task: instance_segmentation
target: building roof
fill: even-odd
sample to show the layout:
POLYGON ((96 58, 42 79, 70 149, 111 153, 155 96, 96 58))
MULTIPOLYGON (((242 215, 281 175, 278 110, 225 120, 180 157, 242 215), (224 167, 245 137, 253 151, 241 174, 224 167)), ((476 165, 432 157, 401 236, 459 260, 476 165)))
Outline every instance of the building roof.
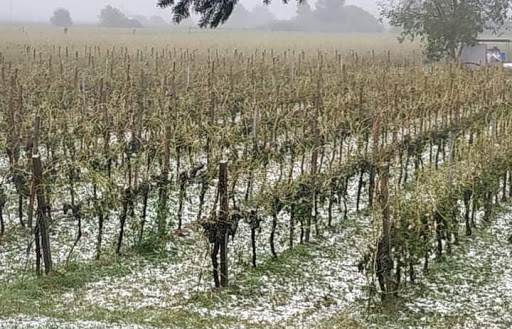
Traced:
POLYGON ((478 42, 487 43, 508 43, 512 42, 512 39, 493 38, 488 38, 490 39, 479 39, 475 40, 478 42))

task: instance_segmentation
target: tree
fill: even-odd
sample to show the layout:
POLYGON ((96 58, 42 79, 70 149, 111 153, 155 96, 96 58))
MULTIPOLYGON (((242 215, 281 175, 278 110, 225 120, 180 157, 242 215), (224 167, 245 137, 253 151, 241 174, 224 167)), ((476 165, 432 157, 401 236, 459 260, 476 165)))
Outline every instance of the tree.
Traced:
POLYGON ((163 26, 167 25, 167 22, 160 16, 154 15, 149 18, 149 23, 150 25, 159 26, 163 26))
POLYGON ((142 15, 133 15, 132 18, 136 20, 142 24, 144 26, 150 25, 149 24, 149 20, 146 16, 142 15))
POLYGON ((255 26, 263 26, 275 20, 275 17, 269 9, 265 6, 257 5, 251 11, 251 20, 255 26))
POLYGON ((104 27, 118 27, 135 28, 139 28, 143 26, 138 20, 134 19, 130 19, 126 17, 124 13, 123 13, 118 9, 109 5, 101 10, 99 17, 100 25, 104 27))
POLYGON ((455 59, 459 57, 464 46, 475 44, 478 35, 486 30, 496 34, 509 18, 512 0, 388 0, 380 3, 381 15, 388 20, 392 27, 399 27, 402 31, 399 37, 399 41, 420 39, 424 45, 425 53, 429 59, 438 60, 447 55, 455 59))
POLYGON ((313 12, 309 3, 307 2, 309 1, 304 0, 303 2, 298 4, 296 12, 297 18, 302 19, 310 19, 312 15, 312 11, 313 12))
POLYGON ((230 17, 229 21, 225 23, 224 27, 237 29, 244 28, 253 28, 264 27, 269 23, 275 20, 274 16, 267 7, 260 6, 256 6, 250 11, 245 8, 241 3, 234 10, 230 17))
POLYGON ((344 10, 345 0, 318 0, 316 4, 316 10, 315 12, 319 19, 327 21, 334 21, 340 19, 340 13, 344 10))
POLYGON ((249 22, 251 18, 251 15, 249 11, 241 4, 240 3, 233 11, 229 21, 225 24, 226 27, 231 28, 245 28, 249 27, 249 22))
POLYGON ((73 24, 70 13, 67 9, 61 8, 59 8, 54 11, 53 15, 50 19, 50 21, 53 25, 61 27, 69 27, 73 25, 73 24))
MULTIPOLYGON (((196 25, 196 24, 191 17, 188 18, 183 20, 179 23, 179 27, 184 28, 188 28, 195 27, 196 25)), ((177 25, 175 24, 177 23, 173 22, 174 25, 177 25)))
POLYGON ((342 26, 343 32, 356 33, 367 33, 382 32, 384 28, 374 16, 368 12, 359 7, 350 5, 351 6, 345 6, 338 20, 343 22, 343 24, 337 24, 342 26))
POLYGON ((341 0, 319 0, 313 12, 306 2, 298 6, 296 17, 289 21, 280 21, 272 24, 272 29, 276 30, 299 31, 332 32, 353 33, 351 32, 364 33, 382 32, 383 27, 374 16, 362 9, 356 6, 345 6, 341 0))
MULTIPOLYGON (((200 14, 199 27, 207 27, 214 28, 226 22, 232 13, 234 8, 238 4, 239 0, 158 0, 158 6, 162 8, 171 8, 173 15, 173 21, 178 23, 185 19, 190 17, 191 7, 194 12, 200 14)), ((267 5, 272 1, 270 0, 263 0, 263 3, 267 5)), ((301 3, 305 0, 295 0, 299 3, 301 3)), ((281 0, 285 3, 288 3, 288 0, 281 0)))

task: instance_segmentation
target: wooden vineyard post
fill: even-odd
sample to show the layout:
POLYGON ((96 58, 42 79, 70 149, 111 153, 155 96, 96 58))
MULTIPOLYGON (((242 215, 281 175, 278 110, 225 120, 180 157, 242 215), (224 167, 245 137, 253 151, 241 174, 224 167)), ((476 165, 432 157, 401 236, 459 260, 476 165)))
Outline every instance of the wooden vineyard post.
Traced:
POLYGON ((319 69, 319 77, 317 81, 317 89, 315 99, 315 115, 313 125, 314 145, 311 157, 311 165, 310 198, 309 211, 307 219, 305 235, 305 241, 306 243, 310 242, 311 227, 312 213, 314 210, 314 220, 316 232, 316 235, 319 235, 318 222, 317 194, 316 187, 316 177, 318 169, 318 152, 320 144, 319 128, 318 126, 320 107, 320 90, 321 86, 320 84, 321 78, 320 74, 321 66, 319 69))
POLYGON ((311 192, 310 206, 310 210, 307 219, 306 231, 305 236, 305 242, 310 242, 312 214, 314 210, 314 217, 316 232, 317 235, 319 235, 318 224, 318 210, 316 202, 317 197, 316 184, 316 177, 318 169, 318 160, 319 138, 319 130, 317 126, 317 120, 315 121, 314 136, 314 148, 312 153, 311 164, 311 187, 310 194, 311 192))
POLYGON ((34 183, 34 179, 33 178, 30 180, 30 184, 29 205, 28 213, 27 224, 28 227, 31 231, 33 228, 33 213, 34 209, 35 195, 34 191, 35 191, 34 183))
POLYGON ((389 204, 389 162, 388 155, 383 151, 379 149, 379 140, 381 128, 381 118, 375 116, 372 129, 373 137, 374 166, 376 166, 378 179, 375 194, 375 200, 378 208, 374 209, 378 212, 382 220, 382 231, 378 243, 376 265, 376 272, 381 292, 382 300, 392 298, 394 292, 396 292, 396 287, 394 282, 392 273, 394 265, 392 251, 392 240, 391 242, 392 228, 389 204))
POLYGON ((205 228, 209 231, 210 241, 214 246, 211 255, 215 288, 228 286, 228 237, 230 233, 231 225, 229 218, 228 175, 228 162, 224 160, 219 163, 219 176, 218 189, 219 211, 214 222, 205 226, 205 228), (220 252, 220 280, 219 280, 218 257, 219 250, 220 252))
POLYGON ((377 156, 379 151, 380 131, 380 118, 375 116, 374 115, 372 125, 372 133, 373 137, 372 146, 372 152, 370 164, 370 169, 369 167, 370 172, 368 192, 368 209, 372 210, 373 206, 375 187, 375 182, 376 170, 378 158, 377 156))
MULTIPOLYGON (((490 163, 494 163, 496 154, 494 146, 496 142, 497 138, 497 116, 495 110, 491 114, 490 123, 489 138, 488 142, 490 146, 490 163)), ((493 210, 493 202, 494 194, 492 191, 488 191, 485 193, 483 209, 484 207, 484 215, 483 220, 488 223, 491 218, 493 210)))
POLYGON ((51 254, 46 211, 47 209, 44 192, 45 191, 42 177, 43 173, 41 160, 38 148, 39 133, 40 125, 39 115, 36 119, 34 136, 32 157, 35 195, 36 193, 37 200, 37 217, 35 233, 36 249, 36 267, 40 275, 40 259, 39 246, 42 248, 43 258, 45 269, 45 274, 49 274, 51 270, 52 266, 51 254))
POLYGON ((378 165, 378 173, 379 179, 376 199, 379 204, 382 220, 382 234, 378 244, 377 257, 377 274, 382 294, 382 300, 384 300, 392 297, 395 289, 392 276, 393 265, 391 236, 391 222, 388 201, 388 185, 389 165, 383 162, 378 165))
MULTIPOLYGON (((252 161, 253 165, 256 162, 259 150, 259 109, 257 105, 253 108, 253 117, 252 130, 253 144, 252 161)), ((249 171, 249 175, 247 181, 247 186, 245 194, 245 199, 246 203, 252 196, 253 180, 253 170, 251 165, 251 169, 249 171)))
POLYGON ((219 186, 220 208, 218 219, 218 232, 217 238, 219 239, 221 259, 220 263, 221 271, 220 285, 223 287, 228 287, 228 236, 230 225, 229 221, 228 196, 228 184, 227 180, 228 176, 228 162, 224 160, 219 163, 219 186))
MULTIPOLYGON (((451 190, 454 188, 454 180, 451 165, 454 161, 455 153, 454 154, 455 143, 455 139, 454 135, 451 130, 448 135, 448 161, 449 165, 448 168, 448 183, 451 190)), ((452 221, 451 225, 450 234, 453 235, 454 241, 453 241, 455 245, 458 245, 458 222, 455 207, 452 212, 452 221)), ((449 251, 451 251, 451 247, 449 242, 448 242, 447 246, 449 251)), ((456 199, 452 202, 457 203, 456 199)), ((450 240, 451 236, 448 240, 450 240)))
POLYGON ((258 106, 254 106, 253 115, 253 149, 255 154, 253 155, 255 156, 259 149, 258 142, 259 144, 259 110, 258 106))

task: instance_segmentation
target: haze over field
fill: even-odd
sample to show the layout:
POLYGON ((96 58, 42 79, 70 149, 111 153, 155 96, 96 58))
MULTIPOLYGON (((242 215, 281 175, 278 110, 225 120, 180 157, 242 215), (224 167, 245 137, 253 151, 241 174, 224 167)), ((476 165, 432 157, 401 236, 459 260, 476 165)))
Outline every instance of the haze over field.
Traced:
MULTIPOLYGON (((90 0, 86 1, 80 0, 48 0, 44 1, 30 0, 0 0, 0 21, 24 21, 47 22, 54 9, 58 7, 66 7, 70 12, 75 22, 82 22, 93 23, 98 21, 97 17, 100 10, 109 4, 119 8, 129 16, 138 15, 143 15, 147 16, 156 15, 160 15, 167 21, 171 21, 171 15, 170 10, 164 10, 156 7, 156 0, 90 0)), ((288 19, 296 16, 296 3, 292 1, 288 5, 284 5, 281 1, 275 0, 269 7, 277 19, 288 19)), ((378 9, 376 4, 376 0, 348 0, 346 5, 356 5, 368 11, 377 17, 378 9)), ((242 0, 241 2, 246 8, 250 9, 257 5, 262 5, 262 0, 242 0)), ((312 6, 314 6, 315 1, 309 1, 312 6)))

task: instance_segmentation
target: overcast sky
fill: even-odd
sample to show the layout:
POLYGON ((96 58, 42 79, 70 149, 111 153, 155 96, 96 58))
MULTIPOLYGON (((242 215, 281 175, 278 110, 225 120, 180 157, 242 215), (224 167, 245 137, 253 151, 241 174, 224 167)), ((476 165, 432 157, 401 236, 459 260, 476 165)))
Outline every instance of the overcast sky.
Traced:
MULTIPOLYGON (((69 9, 75 22, 96 22, 99 11, 108 4, 121 9, 129 16, 134 15, 160 15, 166 20, 171 21, 171 16, 169 10, 163 10, 156 7, 157 0, 43 0, 0 0, 0 20, 7 21, 11 20, 20 21, 47 21, 56 7, 63 7, 69 9)), ((287 19, 295 16, 296 5, 294 1, 290 1, 289 5, 285 5, 279 0, 273 0, 270 9, 278 19, 287 19)), ((376 16, 378 12, 376 4, 376 0, 347 0, 347 4, 355 4, 369 11, 376 16)), ((248 8, 262 3, 262 0, 241 0, 241 3, 248 8)), ((314 0, 310 0, 310 4, 314 5, 314 0)))

